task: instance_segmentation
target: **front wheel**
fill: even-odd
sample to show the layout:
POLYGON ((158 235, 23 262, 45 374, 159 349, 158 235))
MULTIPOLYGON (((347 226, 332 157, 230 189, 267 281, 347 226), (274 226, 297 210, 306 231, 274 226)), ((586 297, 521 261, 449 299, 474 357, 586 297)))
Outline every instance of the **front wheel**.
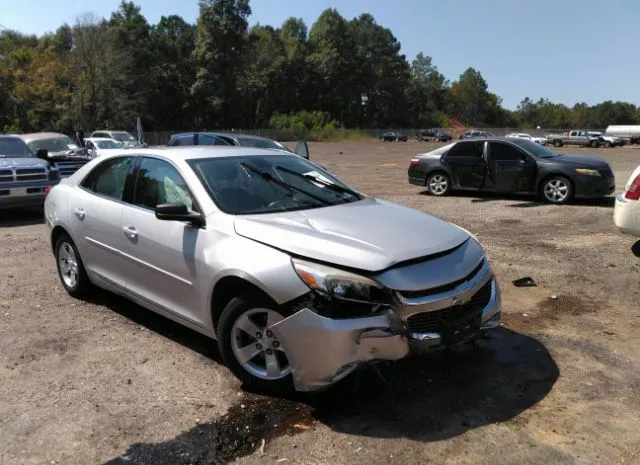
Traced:
POLYGON ((605 141, 605 144, 604 144, 606 148, 610 148, 612 147, 612 143, 609 141, 605 141))
POLYGON ((232 372, 238 378, 247 386, 265 392, 280 394, 286 394, 292 392, 293 386, 290 363, 280 341, 270 328, 285 317, 272 308, 273 304, 267 298, 246 294, 232 299, 224 309, 217 326, 217 335, 219 350, 224 361, 232 372))
POLYGON ((444 196, 448 194, 451 190, 451 181, 448 175, 442 172, 438 172, 430 175, 427 180, 427 186, 429 193, 435 196, 444 196))
POLYGON ((573 196, 573 187, 570 181, 566 178, 562 176, 553 176, 546 179, 542 187, 542 194, 544 199, 548 202, 554 204, 564 204, 570 201, 573 196))

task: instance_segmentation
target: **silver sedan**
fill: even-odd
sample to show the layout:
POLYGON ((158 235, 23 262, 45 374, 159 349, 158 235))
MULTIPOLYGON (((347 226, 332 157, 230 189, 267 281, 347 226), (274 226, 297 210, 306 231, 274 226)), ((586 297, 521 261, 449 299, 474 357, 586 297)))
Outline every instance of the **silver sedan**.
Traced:
POLYGON ((500 291, 480 242, 464 229, 415 210, 357 192, 319 166, 299 156, 271 150, 239 147, 188 147, 116 151, 92 161, 52 189, 45 200, 45 217, 61 283, 70 295, 82 298, 96 286, 122 295, 151 310, 217 340, 223 360, 240 380, 264 391, 311 391, 330 386, 364 363, 399 359, 409 355, 474 341, 482 330, 499 327, 501 312, 500 291))

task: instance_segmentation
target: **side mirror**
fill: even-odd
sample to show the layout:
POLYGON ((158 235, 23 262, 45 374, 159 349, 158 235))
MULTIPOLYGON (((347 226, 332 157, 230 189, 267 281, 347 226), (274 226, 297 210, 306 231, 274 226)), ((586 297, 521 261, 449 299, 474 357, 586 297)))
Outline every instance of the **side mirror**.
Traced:
POLYGON ((36 157, 44 160, 48 160, 48 151, 45 149, 40 149, 36 151, 36 157))
POLYGON ((300 156, 306 159, 309 159, 309 152, 308 145, 306 141, 300 140, 297 144, 295 149, 295 153, 300 156))
POLYGON ((161 204, 156 206, 155 213, 156 218, 160 220, 171 221, 185 221, 196 227, 202 227, 206 225, 204 219, 199 213, 194 213, 189 211, 186 205, 182 204, 161 204))

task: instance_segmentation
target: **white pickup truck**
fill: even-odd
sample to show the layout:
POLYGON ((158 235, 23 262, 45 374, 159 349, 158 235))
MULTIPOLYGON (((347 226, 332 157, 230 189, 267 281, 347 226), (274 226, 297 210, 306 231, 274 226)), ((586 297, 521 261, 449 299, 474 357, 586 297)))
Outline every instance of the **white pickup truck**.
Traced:
POLYGON ((547 141, 555 147, 561 147, 564 145, 579 145, 587 147, 592 147, 596 148, 602 146, 602 140, 598 137, 591 136, 588 130, 572 130, 557 134, 549 134, 547 137, 547 141))

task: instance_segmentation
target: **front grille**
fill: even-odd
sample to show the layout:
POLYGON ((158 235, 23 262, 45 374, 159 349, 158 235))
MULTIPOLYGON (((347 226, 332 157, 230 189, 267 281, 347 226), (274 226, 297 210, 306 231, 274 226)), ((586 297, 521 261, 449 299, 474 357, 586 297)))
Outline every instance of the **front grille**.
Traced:
POLYGON ((3 169, 5 170, 0 170, 0 183, 5 182, 13 182, 13 172, 10 170, 3 169))
POLYGON ((481 324, 482 312, 491 299, 492 282, 490 279, 466 304, 429 312, 416 313, 407 319, 407 326, 410 332, 422 333, 433 332, 441 334, 443 344, 454 344, 466 339, 477 332, 481 324))
POLYGON ((24 181, 22 182, 34 181, 47 180, 47 173, 45 169, 41 168, 26 168, 22 169, 15 169, 16 181, 24 181))
POLYGON ((79 168, 83 166, 86 162, 57 162, 53 164, 59 171, 61 177, 69 176, 76 172, 79 168))
POLYGON ((410 291, 397 291, 401 296, 407 299, 414 299, 449 291, 457 287, 461 284, 472 279, 482 268, 486 260, 482 259, 480 263, 466 276, 458 280, 445 285, 427 289, 426 290, 410 291))

